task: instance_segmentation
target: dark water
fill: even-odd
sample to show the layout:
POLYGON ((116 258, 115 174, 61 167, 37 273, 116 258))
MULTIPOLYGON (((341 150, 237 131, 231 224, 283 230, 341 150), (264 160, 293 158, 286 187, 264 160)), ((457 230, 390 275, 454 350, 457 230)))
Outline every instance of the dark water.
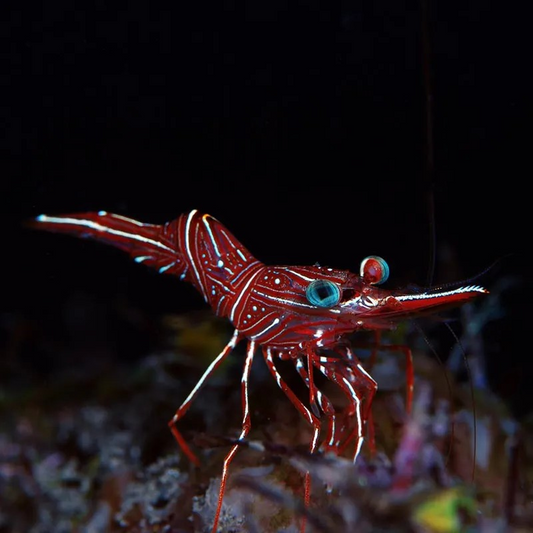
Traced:
MULTIPOLYGON (((14 8, 3 22, 9 37, 3 62, 6 72, 2 89, 2 179, 3 346, 10 356, 39 371, 58 365, 53 345, 43 346, 38 335, 13 346, 14 331, 28 324, 59 342, 111 343, 112 352, 126 358, 143 354, 153 343, 151 330, 116 310, 129 308, 143 317, 205 307, 193 289, 130 262, 117 251, 63 237, 32 233, 21 228, 23 219, 40 214, 104 209, 150 222, 164 222, 193 207, 211 213, 227 225, 259 259, 272 264, 321 264, 356 270, 362 257, 375 253, 387 258, 392 269, 389 286, 426 283, 432 245, 427 194, 434 194, 437 257, 435 283, 469 278, 509 253, 486 283, 520 272, 522 287, 528 246, 529 200, 524 188, 530 167, 526 142, 531 115, 530 88, 524 74, 524 24, 518 13, 501 11, 478 2, 430 7, 430 25, 435 154, 432 184, 425 173, 424 90, 419 6, 393 3, 364 6, 309 2, 292 6, 282 2, 241 6, 227 1, 214 8, 177 5, 166 12, 141 1, 125 7, 95 6, 73 12, 65 2, 43 9, 14 8)), ((509 312, 488 332, 493 380, 498 381, 500 371, 522 374, 521 348, 528 345, 529 300, 520 288, 508 301, 509 312)), ((527 401, 516 393, 511 377, 496 385, 522 407, 527 401)))

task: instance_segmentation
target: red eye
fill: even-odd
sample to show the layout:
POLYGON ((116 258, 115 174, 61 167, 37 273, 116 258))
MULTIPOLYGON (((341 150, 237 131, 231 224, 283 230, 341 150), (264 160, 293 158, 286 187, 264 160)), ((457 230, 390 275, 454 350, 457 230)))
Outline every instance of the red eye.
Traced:
POLYGON ((378 256, 368 256, 361 262, 360 269, 360 275, 366 283, 376 285, 384 283, 389 278, 389 267, 386 261, 382 258, 378 256))

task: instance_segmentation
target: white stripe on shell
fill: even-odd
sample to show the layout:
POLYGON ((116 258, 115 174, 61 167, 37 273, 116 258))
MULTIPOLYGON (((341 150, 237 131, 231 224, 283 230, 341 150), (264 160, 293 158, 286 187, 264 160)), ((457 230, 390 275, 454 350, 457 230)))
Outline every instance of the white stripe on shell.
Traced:
POLYGON ((197 212, 197 210, 192 210, 189 214, 187 220, 185 228, 185 250, 188 255, 196 277, 200 289, 205 300, 207 301, 207 297, 200 275, 194 260, 190 245, 190 228, 192 219, 197 212))
POLYGON ((256 272, 251 275, 249 279, 241 290, 235 301, 230 313, 229 317, 232 322, 234 322, 234 315, 237 308, 241 300, 246 293, 247 295, 247 290, 252 282, 263 270, 262 268, 258 268, 256 272))
POLYGON ((211 228, 209 224, 208 218, 213 218, 209 215, 203 215, 202 220, 206 228, 208 233, 217 257, 221 257, 221 254, 218 248, 218 246, 213 234, 211 228))
POLYGON ((254 340, 262 336, 263 335, 272 328, 279 324, 280 320, 279 318, 275 318, 272 322, 271 324, 270 324, 266 327, 259 333, 251 337, 254 340))
POLYGON ((304 276, 304 275, 299 273, 295 271, 290 268, 284 268, 283 270, 284 272, 288 272, 295 276, 296 276, 305 281, 310 282, 316 281, 318 278, 304 276))
MULTIPOLYGON (((312 309, 318 309, 318 306, 301 302, 298 302, 294 300, 281 298, 269 295, 256 289, 255 294, 264 298, 269 301, 272 301, 281 304, 297 307, 312 309)), ((338 314, 341 312, 340 309, 329 308, 327 309, 322 309, 331 313, 338 314)))
POLYGON ((141 227, 145 225, 145 224, 136 220, 120 215, 112 213, 108 213, 105 211, 100 211, 99 210, 98 215, 103 216, 107 215, 127 222, 141 227))
POLYGON ((39 222, 44 222, 71 225, 76 225, 89 228, 103 233, 107 233, 118 236, 127 238, 152 245, 165 250, 174 254, 177 252, 174 249, 170 248, 162 243, 142 236, 134 233, 130 233, 119 230, 115 230, 93 221, 85 219, 77 219, 69 217, 58 217, 48 216, 43 214, 35 218, 39 222))
MULTIPOLYGON (((250 268, 260 263, 256 260, 249 264, 234 277, 231 281, 232 285, 235 286, 237 285, 240 278, 246 273, 250 270, 250 268)), ((226 267, 225 271, 226 269, 229 273, 233 273, 228 269, 226 267)))

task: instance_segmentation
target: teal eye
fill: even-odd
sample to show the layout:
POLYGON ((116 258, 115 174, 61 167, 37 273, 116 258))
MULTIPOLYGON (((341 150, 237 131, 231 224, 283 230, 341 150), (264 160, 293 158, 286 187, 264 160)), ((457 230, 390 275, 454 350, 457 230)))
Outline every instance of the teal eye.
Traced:
POLYGON ((335 306, 340 301, 341 295, 341 291, 337 284, 327 280, 315 280, 309 284, 306 290, 306 296, 309 302, 314 305, 320 307, 329 308, 335 306))
POLYGON ((360 271, 360 275, 366 283, 377 285, 384 283, 389 278, 389 267, 386 261, 382 258, 378 256, 368 256, 361 262, 360 271))

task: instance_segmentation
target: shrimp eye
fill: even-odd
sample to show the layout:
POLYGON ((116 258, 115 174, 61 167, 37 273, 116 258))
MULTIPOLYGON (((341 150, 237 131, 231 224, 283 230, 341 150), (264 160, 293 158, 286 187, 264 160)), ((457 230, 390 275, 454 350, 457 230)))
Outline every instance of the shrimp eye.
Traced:
POLYGON ((377 285, 384 283, 389 278, 389 267, 386 261, 382 258, 378 256, 368 256, 361 262, 360 269, 360 275, 366 283, 377 285))
POLYGON ((335 306, 340 301, 341 295, 341 291, 337 284, 327 280, 315 280, 309 284, 306 290, 306 296, 309 302, 314 305, 319 307, 328 308, 335 306))

